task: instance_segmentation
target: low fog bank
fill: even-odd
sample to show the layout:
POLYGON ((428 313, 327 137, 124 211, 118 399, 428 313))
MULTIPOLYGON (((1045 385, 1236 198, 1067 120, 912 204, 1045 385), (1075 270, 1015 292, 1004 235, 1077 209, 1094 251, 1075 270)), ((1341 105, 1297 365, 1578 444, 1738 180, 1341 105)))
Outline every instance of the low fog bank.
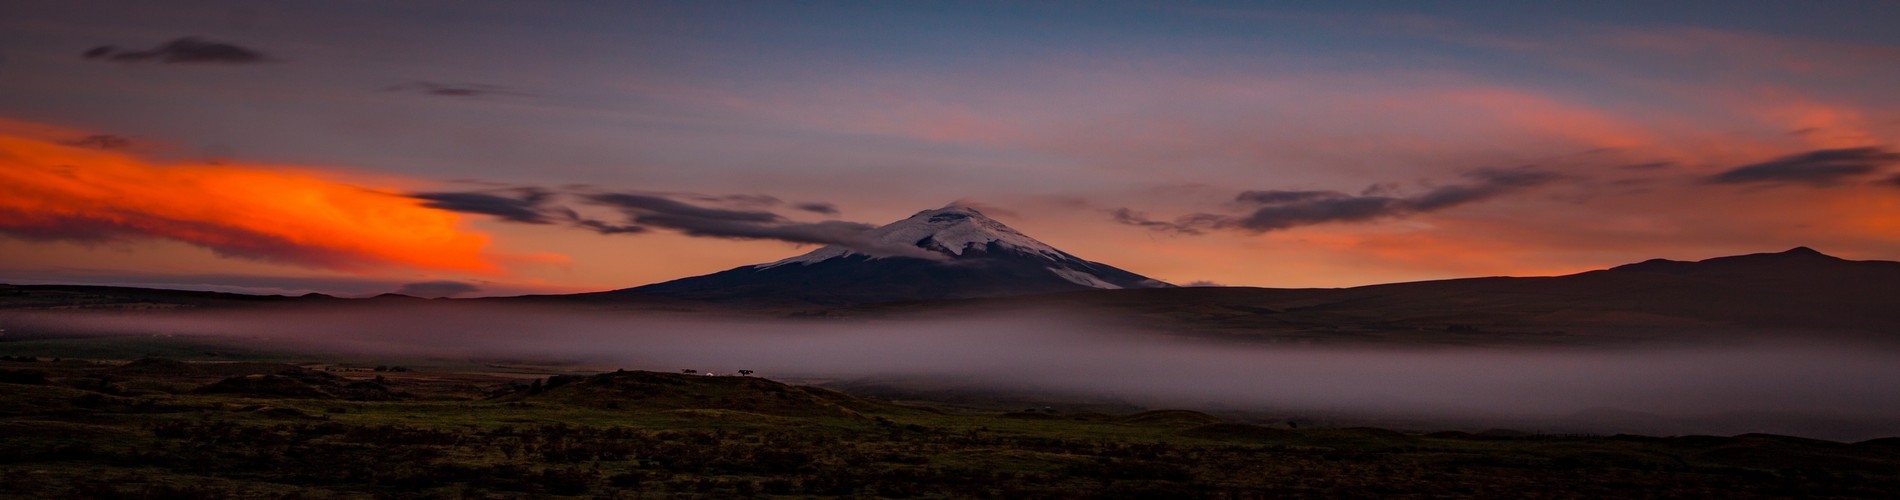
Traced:
POLYGON ((1276 347, 1192 339, 1124 329, 1056 316, 992 317, 953 321, 719 321, 487 306, 107 316, 74 315, 63 319, 71 327, 104 332, 227 336, 303 343, 321 351, 472 359, 555 360, 661 371, 691 369, 724 373, 748 368, 764 376, 835 379, 925 379, 1004 390, 1112 397, 1146 407, 1254 411, 1349 421, 1416 422, 1479 428, 1494 426, 1561 432, 1677 434, 1767 432, 1844 440, 1900 435, 1900 352, 1885 346, 1790 341, 1604 348, 1481 348, 1276 347))

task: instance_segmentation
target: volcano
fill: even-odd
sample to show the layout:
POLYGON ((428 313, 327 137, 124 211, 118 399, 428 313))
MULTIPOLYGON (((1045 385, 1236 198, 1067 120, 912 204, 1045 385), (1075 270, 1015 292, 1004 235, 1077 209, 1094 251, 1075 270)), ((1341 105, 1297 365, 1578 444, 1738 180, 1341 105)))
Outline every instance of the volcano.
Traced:
POLYGON ((862 245, 832 245, 780 261, 740 267, 721 272, 602 293, 617 296, 653 296, 712 301, 795 302, 824 305, 847 305, 904 301, 1005 296, 1099 289, 1170 288, 1174 285, 1069 254, 1028 236, 970 207, 954 206, 922 211, 908 218, 865 232, 862 245))

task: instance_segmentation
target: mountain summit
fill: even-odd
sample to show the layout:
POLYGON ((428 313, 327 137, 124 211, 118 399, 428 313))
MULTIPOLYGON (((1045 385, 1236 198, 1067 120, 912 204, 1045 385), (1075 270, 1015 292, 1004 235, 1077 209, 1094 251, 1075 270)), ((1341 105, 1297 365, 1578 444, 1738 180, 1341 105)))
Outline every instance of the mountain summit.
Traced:
POLYGON ((792 258, 710 274, 610 292, 616 295, 653 295, 689 299, 811 303, 840 305, 899 301, 1015 295, 1096 289, 1165 288, 1173 285, 1099 263, 1081 259, 1021 233, 969 207, 955 205, 919 212, 911 217, 865 232, 861 245, 824 247, 792 258))

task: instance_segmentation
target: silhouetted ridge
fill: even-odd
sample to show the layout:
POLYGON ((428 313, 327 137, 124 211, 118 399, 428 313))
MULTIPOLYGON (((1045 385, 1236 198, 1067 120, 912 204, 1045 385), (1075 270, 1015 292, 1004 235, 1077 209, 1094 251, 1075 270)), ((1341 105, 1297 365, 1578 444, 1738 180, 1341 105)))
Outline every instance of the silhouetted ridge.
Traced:
POLYGON ((1858 263, 1822 253, 1806 246, 1802 246, 1778 253, 1762 253, 1712 258, 1700 261, 1680 261, 1665 259, 1655 259, 1615 267, 1610 270, 1677 274, 1690 274, 1708 272, 1726 272, 1751 270, 1765 271, 1792 266, 1825 266, 1858 263))
POLYGON ((1807 255, 1833 258, 1809 247, 1801 246, 1782 252, 1781 255, 1807 255))

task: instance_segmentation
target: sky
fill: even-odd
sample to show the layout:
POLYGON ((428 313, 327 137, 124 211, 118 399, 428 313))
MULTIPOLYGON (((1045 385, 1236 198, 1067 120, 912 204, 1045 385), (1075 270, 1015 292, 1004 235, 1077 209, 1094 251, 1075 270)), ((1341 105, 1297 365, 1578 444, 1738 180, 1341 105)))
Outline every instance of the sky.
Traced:
POLYGON ((1807 246, 1848 259, 1900 260, 1900 65, 1900 3, 1885 1, 1746 2, 807 2, 113 2, 24 0, 0 4, 0 282, 104 284, 290 294, 469 296, 610 290, 782 259, 926 209, 963 203, 1067 252, 1174 283, 1323 288, 1471 276, 1565 274, 1655 258, 1696 259, 1807 246))

